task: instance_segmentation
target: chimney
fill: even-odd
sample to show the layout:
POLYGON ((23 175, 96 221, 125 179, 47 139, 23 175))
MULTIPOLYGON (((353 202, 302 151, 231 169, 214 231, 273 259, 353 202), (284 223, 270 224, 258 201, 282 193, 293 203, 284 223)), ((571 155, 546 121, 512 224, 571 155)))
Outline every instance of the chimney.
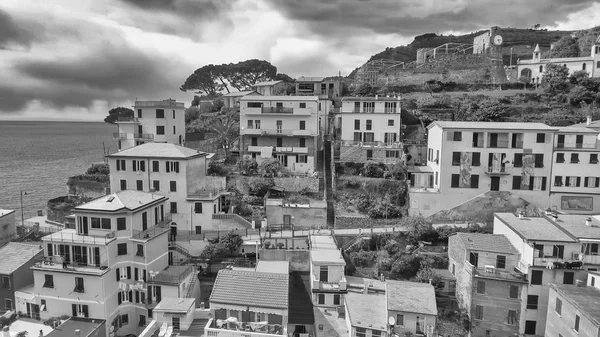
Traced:
POLYGON ((592 219, 593 218, 589 217, 587 218, 586 219, 586 223, 585 221, 586 226, 591 227, 592 227, 592 219))
POLYGON ((518 214, 519 219, 523 219, 524 216, 522 211, 519 211, 518 214))
POLYGON ((591 125, 592 121, 592 116, 590 115, 588 115, 586 119, 586 125, 589 126, 591 125))
POLYGON ((378 95, 376 93, 375 98, 376 99, 378 99, 378 95))

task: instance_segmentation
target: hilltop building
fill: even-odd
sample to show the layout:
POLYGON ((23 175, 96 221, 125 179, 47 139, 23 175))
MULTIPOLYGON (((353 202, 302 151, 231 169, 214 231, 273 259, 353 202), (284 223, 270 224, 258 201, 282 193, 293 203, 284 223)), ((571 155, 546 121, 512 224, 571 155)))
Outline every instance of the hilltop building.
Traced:
POLYGON ((346 263, 332 236, 328 234, 321 235, 317 234, 309 235, 310 253, 311 296, 315 306, 320 306, 334 308, 342 306, 344 302, 344 297, 347 292, 347 281, 345 277, 345 269, 346 263))
POLYGON ((134 101, 134 117, 120 117, 116 122, 118 130, 113 136, 118 142, 118 150, 125 150, 138 145, 151 142, 157 142, 162 143, 166 142, 180 145, 184 144, 185 129, 184 104, 171 99, 159 101, 134 101))
POLYGON ((273 81, 258 82, 251 86, 253 90, 261 95, 266 96, 272 96, 285 95, 285 90, 288 84, 281 80, 277 80, 273 81))

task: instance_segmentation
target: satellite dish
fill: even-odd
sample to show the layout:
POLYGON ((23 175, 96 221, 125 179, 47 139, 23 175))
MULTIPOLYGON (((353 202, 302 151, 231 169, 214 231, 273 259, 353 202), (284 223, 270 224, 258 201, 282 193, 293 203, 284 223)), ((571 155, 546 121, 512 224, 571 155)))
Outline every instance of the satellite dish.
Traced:
POLYGON ((503 39, 502 36, 498 35, 495 36, 493 41, 495 45, 501 45, 503 43, 503 39))
POLYGON ((395 325, 395 318, 392 316, 390 316, 388 320, 388 323, 391 325, 395 325))

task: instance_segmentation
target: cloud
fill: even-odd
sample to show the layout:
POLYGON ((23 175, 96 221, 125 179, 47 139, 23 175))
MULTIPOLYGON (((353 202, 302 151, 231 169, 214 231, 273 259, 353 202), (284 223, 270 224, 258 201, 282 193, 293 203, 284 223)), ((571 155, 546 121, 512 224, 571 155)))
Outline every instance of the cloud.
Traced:
POLYGON ((10 49, 15 45, 28 47, 35 38, 35 35, 31 32, 23 28, 6 12, 0 9, 0 49, 10 49))

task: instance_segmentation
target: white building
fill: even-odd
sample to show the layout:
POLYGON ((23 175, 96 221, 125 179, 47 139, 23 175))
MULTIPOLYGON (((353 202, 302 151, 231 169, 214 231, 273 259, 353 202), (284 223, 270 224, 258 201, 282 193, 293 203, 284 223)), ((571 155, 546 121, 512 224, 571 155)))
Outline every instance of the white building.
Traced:
POLYGON ((556 58, 545 59, 541 58, 541 54, 539 46, 538 44, 533 53, 533 58, 530 60, 519 60, 517 66, 517 72, 519 77, 527 77, 532 79, 535 83, 540 83, 542 79, 546 64, 551 63, 562 65, 569 69, 569 73, 571 74, 576 71, 584 70, 590 74, 590 77, 600 77, 600 35, 591 48, 590 56, 584 57, 556 58))
POLYGON ((225 177, 215 177, 205 175, 208 167, 207 153, 202 152, 170 143, 148 143, 126 150, 108 156, 111 175, 110 180, 111 191, 135 190, 155 193, 169 197, 168 212, 172 214, 173 226, 177 231, 192 232, 200 234, 203 229, 211 229, 213 215, 221 212, 225 207, 225 198, 224 193, 226 188, 225 177))
POLYGON ((317 151, 320 144, 319 139, 319 110, 320 105, 318 97, 314 96, 244 96, 240 101, 240 147, 242 157, 256 159, 258 163, 269 158, 276 158, 284 164, 290 171, 299 172, 313 172, 315 168, 317 151))
POLYGON ((249 96, 260 95, 259 93, 253 90, 248 90, 244 91, 241 91, 228 93, 224 95, 223 96, 224 101, 224 105, 229 108, 239 108, 240 106, 240 100, 242 97, 249 96))
MULTIPOLYGON (((110 336, 124 336, 128 334, 139 334, 150 319, 154 305, 161 300, 162 288, 157 277, 168 265, 168 238, 170 215, 166 209, 167 198, 161 195, 138 191, 127 190, 104 196, 77 207, 73 210, 77 220, 77 230, 68 229, 43 237, 45 259, 33 266, 34 286, 17 291, 17 310, 23 311, 29 306, 39 306, 41 319, 65 315, 103 319, 108 321, 110 336)), ((189 275, 179 276, 177 290, 183 284, 188 284, 189 275)))
POLYGON ((182 145, 185 141, 185 128, 184 103, 179 103, 172 99, 158 101, 136 101, 134 107, 134 117, 119 118, 117 122, 118 131, 113 135, 118 141, 118 150, 125 150, 138 145, 150 142, 165 142, 182 145))
POLYGON ((397 163, 402 157, 402 147, 401 102, 399 97, 343 97, 342 106, 335 123, 341 133, 340 156, 339 160, 345 162, 365 162, 369 160, 388 163, 397 163))
POLYGON ((344 305, 344 297, 347 292, 347 281, 345 277, 345 269, 346 263, 332 236, 328 233, 321 234, 313 233, 309 236, 310 248, 310 259, 311 295, 314 305, 324 307, 336 308, 344 305))
POLYGON ((262 95, 267 96, 272 96, 283 95, 285 94, 286 82, 280 80, 271 81, 259 82, 251 86, 252 89, 262 95))

